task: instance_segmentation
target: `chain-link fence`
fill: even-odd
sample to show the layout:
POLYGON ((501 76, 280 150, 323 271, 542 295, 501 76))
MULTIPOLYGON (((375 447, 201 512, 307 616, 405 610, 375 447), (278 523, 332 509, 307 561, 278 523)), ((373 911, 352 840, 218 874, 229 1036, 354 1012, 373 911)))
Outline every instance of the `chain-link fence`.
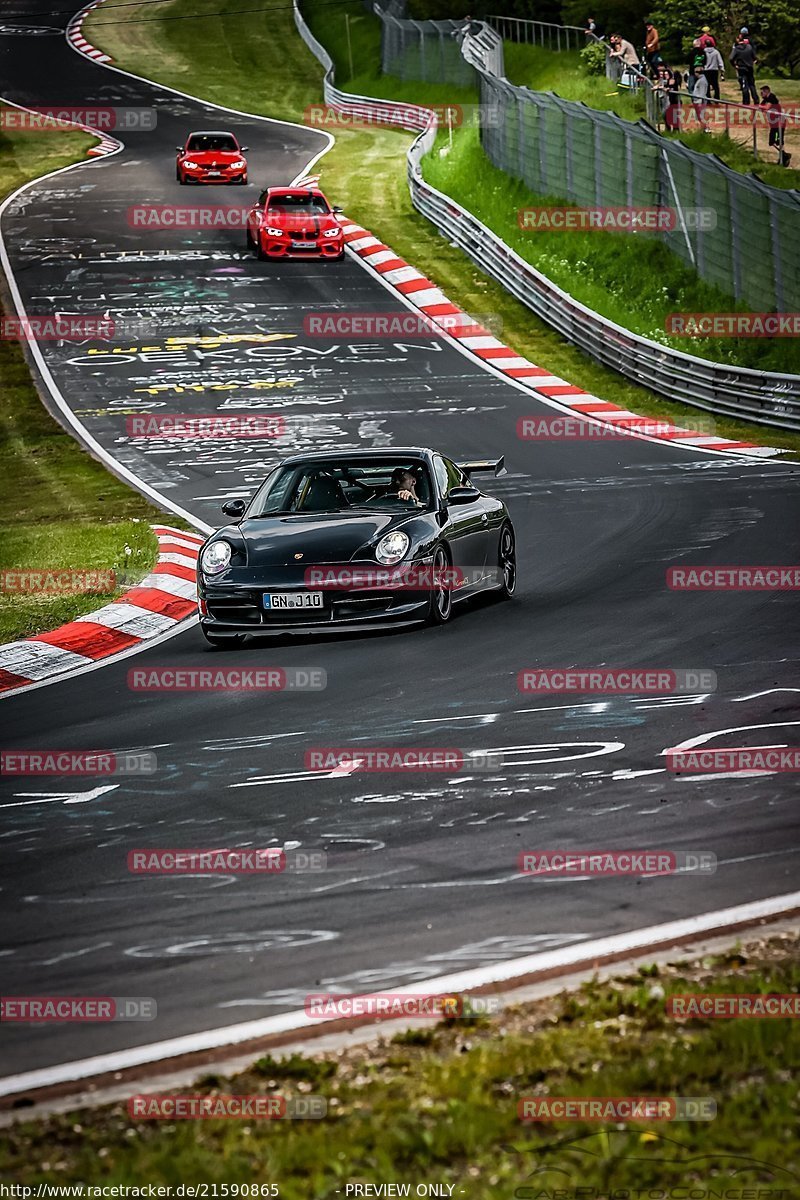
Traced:
POLYGON ((539 195, 562 198, 583 206, 671 207, 678 215, 674 227, 652 232, 704 279, 756 310, 797 311, 800 304, 800 193, 774 188, 732 170, 712 155, 693 151, 676 141, 663 138, 644 121, 634 123, 548 93, 533 92, 481 71, 481 101, 492 117, 481 122, 482 145, 491 162, 539 195), (713 210, 713 221, 685 220, 682 214, 699 210, 713 210))
POLYGON ((475 71, 463 58, 460 47, 464 29, 464 22, 451 20, 430 21, 416 21, 404 18, 399 14, 403 9, 396 1, 392 5, 381 7, 376 5, 374 10, 382 22, 382 73, 406 80, 451 84, 462 87, 475 87, 477 83, 475 71))

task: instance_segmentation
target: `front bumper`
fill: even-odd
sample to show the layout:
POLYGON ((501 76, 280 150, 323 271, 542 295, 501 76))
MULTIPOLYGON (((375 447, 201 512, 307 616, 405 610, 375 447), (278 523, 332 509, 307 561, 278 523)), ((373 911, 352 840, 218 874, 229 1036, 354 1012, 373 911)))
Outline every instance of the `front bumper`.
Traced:
POLYGON ((208 580, 201 573, 198 577, 198 595, 201 625, 208 633, 298 634, 320 632, 345 632, 368 628, 381 628, 423 622, 428 614, 430 596, 426 591, 397 588, 380 589, 376 588, 338 590, 312 587, 305 582, 302 572, 292 568, 278 569, 267 578, 246 568, 234 568, 224 573, 223 579, 208 580), (264 592, 298 592, 322 590, 323 608, 269 611, 263 606, 264 592))
POLYGON ((280 239, 268 236, 262 232, 259 237, 262 251, 268 258, 329 259, 336 259, 341 258, 344 252, 343 238, 329 239, 319 239, 317 245, 312 249, 298 249, 290 239, 280 239))
POLYGON ((235 172, 224 170, 220 173, 212 176, 207 168, 200 168, 193 170, 180 169, 186 182, 195 183, 221 184, 230 183, 241 183, 247 177, 247 168, 241 169, 235 172))

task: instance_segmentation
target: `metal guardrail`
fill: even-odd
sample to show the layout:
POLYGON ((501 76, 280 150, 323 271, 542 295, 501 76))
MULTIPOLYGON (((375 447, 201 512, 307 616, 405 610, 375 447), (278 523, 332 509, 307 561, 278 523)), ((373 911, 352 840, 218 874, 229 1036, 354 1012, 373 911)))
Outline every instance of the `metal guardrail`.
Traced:
POLYGON ((293 0, 294 18, 300 36, 324 68, 324 99, 331 107, 348 112, 369 112, 373 119, 422 131, 407 152, 407 168, 412 204, 479 267, 559 333, 603 365, 671 400, 704 410, 787 430, 800 431, 800 376, 737 367, 693 356, 631 333, 576 301, 520 256, 471 213, 422 178, 422 161, 434 145, 438 131, 435 113, 421 107, 350 94, 334 87, 332 59, 304 23, 297 0, 293 0))

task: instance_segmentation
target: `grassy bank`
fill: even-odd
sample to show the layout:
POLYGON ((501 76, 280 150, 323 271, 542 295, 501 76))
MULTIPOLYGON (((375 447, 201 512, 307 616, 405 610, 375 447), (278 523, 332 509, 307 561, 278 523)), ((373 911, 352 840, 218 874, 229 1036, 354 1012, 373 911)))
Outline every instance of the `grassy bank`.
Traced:
MULTIPOLYGON (((22 349, 17 342, 0 340, 0 465, 6 498, 0 522, 0 570, 20 572, 53 569, 123 571, 128 575, 143 575, 155 559, 157 544, 147 522, 153 519, 164 519, 164 515, 109 474, 51 418, 37 395, 22 349)), ((0 135, 0 197, 4 197, 29 180, 82 159, 94 139, 78 131, 28 132, 11 131, 0 135)), ((118 592, 72 595, 30 594, 0 590, 0 642, 45 631, 99 607, 118 592)))
POLYGON ((191 1120, 165 1123, 131 1118, 123 1104, 19 1123, 0 1142, 0 1172, 19 1184, 80 1181, 106 1185, 158 1183, 277 1184, 280 1200, 334 1200, 350 1184, 410 1184, 452 1185, 452 1196, 480 1200, 625 1196, 624 1189, 651 1188, 640 1195, 682 1195, 719 1197, 784 1200, 800 1195, 797 1070, 800 1065, 800 1028, 792 1019, 697 1019, 678 1024, 665 1013, 669 995, 691 993, 796 993, 800 984, 800 942, 789 935, 752 942, 715 958, 642 968, 636 973, 507 1010, 496 1018, 435 1023, 369 1047, 354 1047, 316 1057, 262 1058, 233 1079, 207 1074, 186 1094, 324 1096, 328 1103, 327 1117, 317 1121, 191 1120), (716 1106, 716 1119, 665 1124, 657 1121, 522 1123, 517 1112, 521 1097, 708 1097, 716 1106))
MULTIPOLYGON (((85 27, 93 42, 107 50, 126 69, 220 104, 290 120, 301 120, 304 108, 321 100, 321 67, 298 39, 289 9, 241 15, 241 0, 177 0, 158 8, 163 19, 154 19, 148 5, 124 8, 110 22, 100 7, 90 15, 85 27)), ((692 413, 680 404, 672 404, 593 362, 565 341, 451 247, 411 206, 405 176, 409 134, 379 128, 356 132, 336 129, 336 145, 318 164, 324 187, 353 219, 364 224, 444 289, 451 299, 469 312, 497 314, 506 342, 535 363, 589 391, 648 416, 690 422, 692 413)), ((375 36, 377 20, 353 0, 342 6, 303 5, 310 26, 335 59, 339 84, 356 91, 419 102, 458 101, 457 93, 445 85, 417 85, 370 75, 378 61, 375 36), (344 12, 349 13, 354 68, 351 75, 344 12)), ((723 436, 800 450, 800 437, 719 417, 716 431, 723 436)))
POLYGON ((455 140, 453 150, 445 158, 433 153, 423 163, 424 178, 468 208, 526 260, 579 301, 627 329, 689 354, 701 354, 716 361, 778 372, 800 372, 800 347, 795 339, 689 339, 666 336, 665 325, 668 313, 748 311, 720 290, 701 280, 658 240, 634 235, 575 231, 553 232, 519 228, 518 214, 521 209, 560 203, 558 198, 536 195, 491 164, 480 146, 477 130, 468 130, 455 140))

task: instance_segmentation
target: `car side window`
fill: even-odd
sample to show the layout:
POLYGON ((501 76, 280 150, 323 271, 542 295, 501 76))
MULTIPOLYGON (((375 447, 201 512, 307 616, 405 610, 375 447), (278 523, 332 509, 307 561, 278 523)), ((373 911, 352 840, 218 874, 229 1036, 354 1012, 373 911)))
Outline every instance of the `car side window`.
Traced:
POLYGON ((452 488, 465 485, 469 482, 466 476, 456 464, 449 460, 444 459, 447 475, 447 489, 448 494, 452 488))
POLYGON ((443 459, 440 455, 435 455, 433 461, 434 473, 436 478, 437 490, 442 497, 446 496, 449 489, 447 468, 443 459))
POLYGON ((258 207, 265 207, 268 195, 268 190, 264 190, 260 195, 258 201, 258 207))

